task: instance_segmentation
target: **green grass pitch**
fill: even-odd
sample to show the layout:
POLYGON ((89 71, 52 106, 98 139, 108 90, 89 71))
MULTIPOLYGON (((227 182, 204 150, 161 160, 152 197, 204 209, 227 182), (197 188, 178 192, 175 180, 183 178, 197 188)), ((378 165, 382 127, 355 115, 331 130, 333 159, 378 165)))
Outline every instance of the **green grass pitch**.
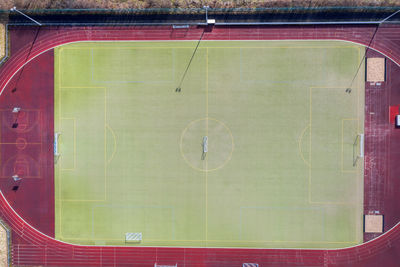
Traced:
POLYGON ((102 245, 125 245, 125 232, 143 233, 143 242, 126 245, 285 248, 331 248, 351 246, 362 242, 363 172, 362 159, 353 167, 354 154, 359 148, 354 143, 356 136, 364 131, 364 69, 362 65, 350 91, 346 92, 360 64, 365 48, 346 42, 330 41, 202 41, 179 92, 175 91, 197 42, 91 42, 66 45, 55 49, 55 131, 60 133, 58 146, 61 155, 55 164, 56 238, 72 243, 102 245), (208 153, 202 156, 203 136, 208 136, 208 153))

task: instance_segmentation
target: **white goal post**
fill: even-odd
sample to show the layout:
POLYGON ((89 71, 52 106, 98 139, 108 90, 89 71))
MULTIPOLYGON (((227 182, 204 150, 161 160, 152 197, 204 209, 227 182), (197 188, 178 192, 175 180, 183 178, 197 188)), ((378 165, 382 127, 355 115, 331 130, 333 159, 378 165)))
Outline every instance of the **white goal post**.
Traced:
POLYGON ((58 144, 58 141, 60 134, 59 132, 55 132, 54 135, 54 141, 53 145, 54 153, 54 164, 57 164, 58 160, 60 156, 58 144))
POLYGON ((360 135, 360 148, 359 157, 364 157, 364 134, 360 134, 359 137, 360 135))
POLYGON ((60 154, 59 155, 58 144, 58 138, 60 134, 59 132, 55 132, 54 135, 54 156, 59 156, 60 154))

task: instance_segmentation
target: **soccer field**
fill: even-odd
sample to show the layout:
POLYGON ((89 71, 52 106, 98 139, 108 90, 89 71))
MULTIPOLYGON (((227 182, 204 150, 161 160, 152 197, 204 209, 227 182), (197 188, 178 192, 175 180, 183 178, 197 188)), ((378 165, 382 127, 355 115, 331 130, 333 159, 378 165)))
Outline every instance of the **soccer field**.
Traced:
POLYGON ((183 82, 180 93, 176 90, 197 43, 193 42, 88 42, 65 45, 55 49, 55 130, 59 135, 58 148, 60 155, 55 166, 55 235, 57 239, 78 244, 164 246, 248 247, 265 248, 337 248, 361 243, 363 234, 363 161, 357 159, 359 134, 364 133, 364 64, 355 78, 364 51, 363 47, 348 42, 328 41, 202 41, 183 82), (144 239, 139 243, 125 243, 125 233, 142 233, 144 239), (208 152, 203 154, 203 140, 206 135, 208 139, 208 152))

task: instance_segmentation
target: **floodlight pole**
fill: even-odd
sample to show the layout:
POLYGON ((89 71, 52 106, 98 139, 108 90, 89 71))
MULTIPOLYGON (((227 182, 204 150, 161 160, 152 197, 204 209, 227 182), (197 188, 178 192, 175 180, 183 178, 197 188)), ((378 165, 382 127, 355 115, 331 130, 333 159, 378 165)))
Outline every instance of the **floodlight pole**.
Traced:
POLYGON ((14 6, 14 7, 9 10, 11 11, 15 11, 20 14, 24 16, 29 19, 35 23, 40 26, 41 26, 43 25, 29 16, 20 11, 14 6))
POLYGON ((208 10, 209 6, 203 6, 204 10, 205 8, 206 22, 208 21, 208 10))
POLYGON ((351 88, 358 74, 363 62, 364 62, 365 59, 368 51, 377 33, 380 26, 385 22, 400 12, 400 10, 399 10, 395 12, 383 19, 378 22, 375 30, 372 36, 368 45, 365 50, 364 54, 361 60, 355 75, 354 76, 351 82, 349 87, 345 91, 350 90, 349 92, 351 92, 351 88))
POLYGON ((387 20, 394 16, 395 15, 400 12, 400 10, 397 11, 385 18, 379 22, 379 25, 383 23, 387 20))

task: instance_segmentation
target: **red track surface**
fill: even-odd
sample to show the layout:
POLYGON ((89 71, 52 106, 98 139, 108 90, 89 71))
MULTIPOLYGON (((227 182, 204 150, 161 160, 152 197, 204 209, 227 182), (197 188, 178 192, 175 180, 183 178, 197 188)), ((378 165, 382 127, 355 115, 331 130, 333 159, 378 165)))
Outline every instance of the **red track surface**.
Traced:
MULTIPOLYGON (((379 86, 373 85, 366 83, 365 130, 365 150, 364 201, 364 214, 376 212, 385 216, 384 230, 386 231, 395 225, 400 219, 400 205, 398 205, 400 197, 400 170, 399 166, 400 152, 400 135, 399 130, 394 128, 394 121, 389 121, 389 107, 400 105, 400 69, 394 62, 387 60, 386 65, 387 80, 379 86)), ((369 51, 366 57, 382 57, 382 55, 374 51, 369 51)), ((364 242, 378 236, 377 234, 364 234, 364 242)))
MULTIPOLYGON (((178 264, 178 266, 240 266, 244 262, 255 262, 263 266, 400 266, 400 225, 397 225, 380 237, 362 245, 346 249, 328 250, 250 249, 188 248, 169 248, 82 246, 63 243, 43 234, 24 221, 9 204, 3 194, 0 194, 0 214, 12 229, 12 234, 17 236, 20 241, 12 243, 12 260, 15 265, 82 266, 154 266, 155 262, 162 264, 178 264)), ((400 157, 400 132, 391 128, 387 120, 388 105, 400 104, 400 94, 391 89, 399 85, 395 79, 385 86, 391 90, 385 90, 389 96, 382 95, 377 99, 388 99, 384 103, 374 100, 376 91, 366 89, 366 132, 370 130, 369 148, 366 152, 365 165, 366 170, 365 199, 365 210, 377 208, 383 212, 394 214, 386 228, 398 221, 399 205, 395 205, 400 198, 399 180, 400 168, 396 162, 400 157), (377 114, 376 118, 367 115, 370 110, 376 110, 377 114), (384 147, 380 146, 382 138, 384 142, 384 147), (383 115, 380 109, 386 107, 383 115), (380 120, 381 115, 386 122, 380 120), (397 185, 397 189, 390 188, 397 185)), ((64 28, 44 28, 42 29, 28 59, 33 58, 41 53, 58 45, 76 41, 105 40, 161 40, 181 39, 194 40, 200 37, 202 29, 196 28, 177 32, 168 27, 120 27, 98 28, 84 27, 78 28, 66 27, 64 28)), ((203 40, 265 40, 288 39, 327 39, 348 40, 367 45, 375 29, 371 27, 312 27, 217 27, 204 35, 203 40)), ((371 46, 400 64, 400 27, 381 27, 371 46)), ((6 92, 12 88, 6 85, 13 75, 25 62, 30 47, 29 43, 16 50, 0 71, 0 88, 6 92)), ((19 29, 12 29, 11 33, 16 33, 19 29)))
MULTIPOLYGON (((1 133, 0 142, 1 159, 0 188, 14 209, 28 222, 47 235, 54 236, 54 173, 52 136, 54 119, 53 103, 54 81, 54 74, 53 51, 49 51, 33 60, 32 64, 26 65, 23 70, 18 72, 7 88, 18 88, 15 92, 10 89, 3 92, 0 103, 0 129, 1 133), (17 173, 23 180, 15 183, 10 177, 17 173), (20 107, 22 111, 18 114, 12 114, 13 107, 20 107), (15 130, 11 126, 16 120, 19 125, 15 130), (21 185, 17 191, 12 191, 11 188, 16 185, 21 185)), ((18 242, 18 235, 13 235, 13 242, 18 242)))

